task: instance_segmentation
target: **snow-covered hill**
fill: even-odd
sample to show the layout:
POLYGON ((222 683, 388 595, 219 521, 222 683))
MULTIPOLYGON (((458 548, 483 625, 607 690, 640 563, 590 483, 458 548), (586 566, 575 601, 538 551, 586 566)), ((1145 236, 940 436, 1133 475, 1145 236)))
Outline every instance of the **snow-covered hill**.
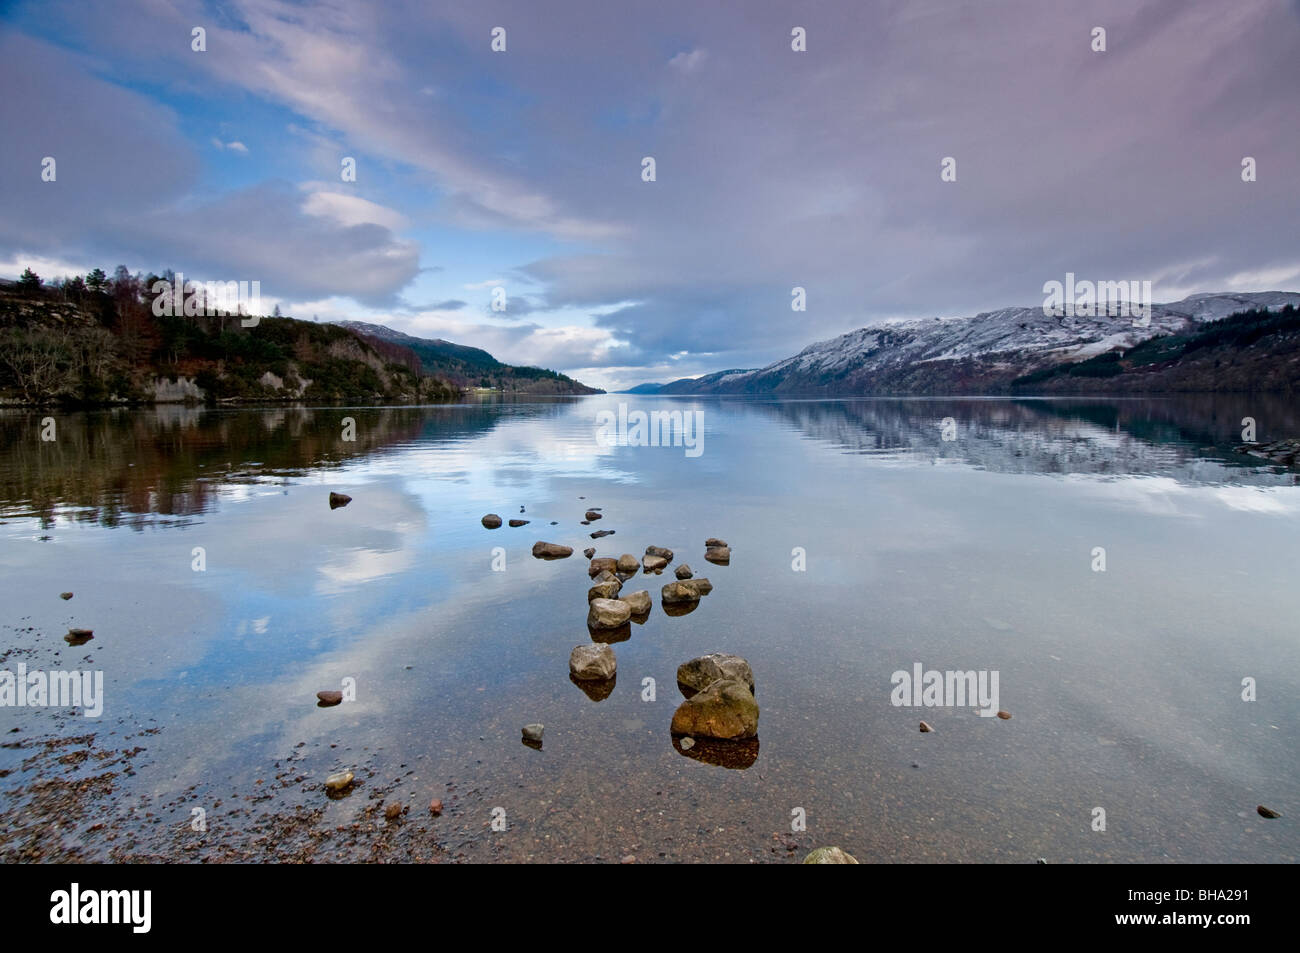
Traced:
POLYGON ((1116 348, 1126 349, 1153 336, 1184 331, 1198 323, 1221 319, 1234 313, 1257 308, 1277 309, 1289 304, 1300 306, 1300 292, 1264 292, 1236 294, 1198 294, 1174 303, 1150 305, 1149 318, 1109 316, 1051 316, 1041 308, 1009 308, 965 318, 914 319, 867 327, 809 346, 796 355, 760 369, 744 371, 731 370, 666 385, 662 393, 817 393, 840 394, 905 393, 979 393, 999 390, 1016 377, 1055 363, 1082 360, 1116 348))

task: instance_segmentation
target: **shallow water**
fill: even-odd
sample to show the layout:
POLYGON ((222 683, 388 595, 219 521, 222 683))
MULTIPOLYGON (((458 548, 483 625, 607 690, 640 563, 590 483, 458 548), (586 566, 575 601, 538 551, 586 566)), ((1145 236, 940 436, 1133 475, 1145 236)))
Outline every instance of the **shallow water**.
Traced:
POLYGON ((258 859, 313 843, 315 860, 405 859, 783 861, 832 843, 867 861, 1148 861, 1295 862, 1300 791, 1300 588, 1295 585, 1300 493, 1295 472, 1235 454, 1243 416, 1257 419, 1260 441, 1300 434, 1300 408, 1280 399, 721 401, 613 395, 563 401, 412 408, 183 409, 55 415, 55 440, 41 441, 42 414, 0 412, 0 649, 5 667, 102 669, 106 703, 100 719, 41 708, 0 708, 4 857, 28 856, 38 836, 87 858, 258 859), (654 596, 652 615, 615 646, 619 674, 612 694, 594 701, 567 677, 569 650, 587 640, 585 548, 639 555, 652 543, 677 553, 666 574, 624 584, 654 596), (751 661, 761 713, 758 743, 676 748, 669 733, 678 663, 717 650, 751 661), (997 671, 1003 721, 967 707, 894 707, 891 673, 925 669, 997 671), (597 438, 597 413, 628 409, 699 411, 704 429, 698 457, 683 446, 611 446, 597 438), (683 560, 716 586, 689 615, 665 616, 657 592, 683 560), (52 810, 37 782, 55 772, 75 783, 76 810, 52 810), (348 767, 361 781, 346 798, 325 799, 323 777, 348 767), (314 694, 355 678, 357 700, 318 709, 314 694), (705 563, 703 541, 716 535, 732 544, 730 566, 705 563), (570 560, 533 560, 538 539, 574 546, 570 560), (478 521, 488 511, 532 522, 489 532, 478 521), (77 648, 61 640, 70 625, 94 628, 94 640, 77 648), (376 808, 393 800, 411 805, 405 819, 386 823, 376 808), (521 744, 520 727, 546 724, 541 751, 521 744), (330 511, 329 491, 351 494, 351 505, 330 511), (1257 679, 1258 701, 1241 700, 1245 677, 1257 679), (604 520, 580 526, 586 507, 602 507, 604 520), (343 417, 355 419, 356 441, 341 440, 343 417), (435 795, 448 805, 437 820, 425 808, 435 795), (207 831, 192 830, 193 809, 206 811, 207 831), (1261 819, 1256 804, 1283 811, 1283 819, 1261 819), (490 830, 494 807, 504 811, 505 831, 490 830), (808 831, 790 831, 799 808, 808 831))

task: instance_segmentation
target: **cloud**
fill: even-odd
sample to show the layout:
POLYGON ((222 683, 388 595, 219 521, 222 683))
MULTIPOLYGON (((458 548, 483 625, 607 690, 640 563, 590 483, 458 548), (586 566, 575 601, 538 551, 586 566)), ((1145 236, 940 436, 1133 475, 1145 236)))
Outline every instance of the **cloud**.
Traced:
POLYGON ((240 141, 223 142, 220 138, 213 137, 211 141, 214 146, 219 150, 227 150, 245 155, 249 154, 248 148, 240 141))
MULTIPOLYGON (((431 5, 408 0, 364 9, 333 2, 312 11, 281 0, 238 0, 219 18, 197 0, 162 7, 141 1, 131 10, 42 5, 42 23, 85 57, 20 37, 3 41, 1 115, 15 142, 0 157, 6 214, 0 224, 0 255, 158 254, 172 248, 219 268, 256 266, 304 300, 353 295, 375 307, 396 308, 421 259, 449 262, 466 246, 477 253, 452 278, 521 274, 536 282, 504 318, 532 317, 516 327, 466 323, 464 333, 571 354, 581 367, 712 368, 759 365, 856 326, 900 316, 954 315, 1040 301, 1042 282, 1072 272, 1102 280, 1156 279, 1156 298, 1298 281, 1292 234, 1300 213, 1300 130, 1294 121, 1300 27, 1295 4, 1223 4, 1209 0, 1099 0, 1086 10, 1031 0, 962 7, 930 0, 868 4, 840 0, 800 8, 808 52, 790 50, 790 13, 779 5, 753 5, 741 19, 728 6, 669 0, 638 12, 633 31, 625 8, 587 3, 431 5), (261 148, 237 166, 262 178, 232 195, 196 182, 200 166, 174 112, 116 82, 147 90, 177 84, 204 103, 250 103, 290 121, 286 145, 311 184, 299 198, 261 148), (591 335, 551 341, 534 329, 589 313, 591 335), (40 192, 34 162, 58 147, 61 190, 40 192), (341 155, 357 157, 359 192, 336 188, 341 155), (181 42, 194 22, 208 23, 208 53, 196 56, 181 42), (491 53, 485 23, 509 20, 509 52, 491 53), (183 213, 212 217, 211 235, 175 228, 183 213), (1090 29, 1107 25, 1108 51, 1091 51, 1090 29), (808 312, 790 312, 791 287, 806 288, 808 312), (1240 160, 1257 158, 1259 181, 1241 182, 1240 160), (957 181, 940 181, 940 159, 956 158, 957 181), (655 156, 657 181, 641 181, 640 160, 655 156)), ((454 283, 420 297, 457 294, 454 283)), ((240 116, 239 136, 259 143, 240 116)))
POLYGON ((701 68, 707 56, 707 52, 703 49, 698 48, 687 52, 683 51, 673 56, 668 63, 669 67, 686 74, 694 73, 701 68))

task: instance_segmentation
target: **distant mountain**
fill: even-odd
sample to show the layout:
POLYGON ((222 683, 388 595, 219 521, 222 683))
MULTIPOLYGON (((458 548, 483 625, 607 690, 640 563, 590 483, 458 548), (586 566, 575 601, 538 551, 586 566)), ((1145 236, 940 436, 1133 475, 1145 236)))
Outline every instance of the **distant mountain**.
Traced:
MULTIPOLYGON (((1206 324, 1238 313, 1300 305, 1300 293, 1266 292, 1238 294, 1198 294, 1174 303, 1151 306, 1149 321, 1139 327, 1130 316, 1051 316, 1041 308, 1010 308, 963 318, 909 320, 863 328, 808 347, 795 356, 756 370, 730 370, 665 385, 660 394, 928 395, 1030 393, 1036 378, 1048 390, 1086 389, 1099 392, 1109 388, 1098 374, 1091 383, 1080 384, 1087 373, 1049 382, 1051 367, 1087 361, 1109 352, 1123 353, 1150 339, 1183 335, 1179 346, 1206 324)), ((1251 343, 1240 337, 1220 341, 1219 364, 1196 362, 1196 370, 1144 378, 1147 386, 1185 390, 1252 389, 1263 389, 1265 377, 1270 389, 1300 389, 1300 365, 1278 374, 1267 348, 1236 354, 1251 343), (1232 372, 1230 382, 1216 378, 1225 356, 1239 358, 1243 365, 1232 372)), ((1117 390, 1134 385, 1112 382, 1117 390)))
POLYGON ((639 394, 646 395, 659 393, 666 384, 659 382, 646 382, 618 392, 624 394, 639 394))
POLYGON ((490 387, 509 393, 571 395, 605 393, 554 371, 533 367, 521 367, 504 364, 482 349, 457 344, 440 339, 419 338, 384 326, 356 321, 343 321, 336 324, 361 335, 404 347, 417 355, 425 373, 448 380, 462 387, 490 387))
POLYGON ((738 392, 725 389, 730 387, 734 381, 742 379, 747 375, 758 373, 756 369, 734 369, 716 372, 696 378, 683 378, 662 386, 659 393, 664 394, 693 394, 738 392))

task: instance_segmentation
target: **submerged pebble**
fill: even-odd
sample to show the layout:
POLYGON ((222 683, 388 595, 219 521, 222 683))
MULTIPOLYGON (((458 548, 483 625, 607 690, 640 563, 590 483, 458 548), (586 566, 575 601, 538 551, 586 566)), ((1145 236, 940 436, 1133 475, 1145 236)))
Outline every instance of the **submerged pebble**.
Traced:
POLYGON ((1265 818, 1274 819, 1282 817, 1281 813, 1263 805, 1260 805, 1256 808, 1259 815, 1265 818))
POLYGON ((329 495, 329 504, 331 509, 334 509, 345 506, 352 501, 351 497, 345 494, 331 492, 329 495))
POLYGON ((353 772, 349 770, 333 773, 326 778, 325 785, 328 791, 337 792, 345 790, 353 783, 355 776, 353 772))
POLYGON ((522 734, 523 740, 537 743, 541 743, 544 729, 544 725, 539 723, 534 723, 522 727, 522 734))
POLYGON ((926 721, 921 721, 919 727, 920 732, 925 733, 931 732, 934 730, 926 721))
POLYGON ((64 592, 60 594, 60 598, 64 600, 69 600, 73 598, 74 592, 64 592))

